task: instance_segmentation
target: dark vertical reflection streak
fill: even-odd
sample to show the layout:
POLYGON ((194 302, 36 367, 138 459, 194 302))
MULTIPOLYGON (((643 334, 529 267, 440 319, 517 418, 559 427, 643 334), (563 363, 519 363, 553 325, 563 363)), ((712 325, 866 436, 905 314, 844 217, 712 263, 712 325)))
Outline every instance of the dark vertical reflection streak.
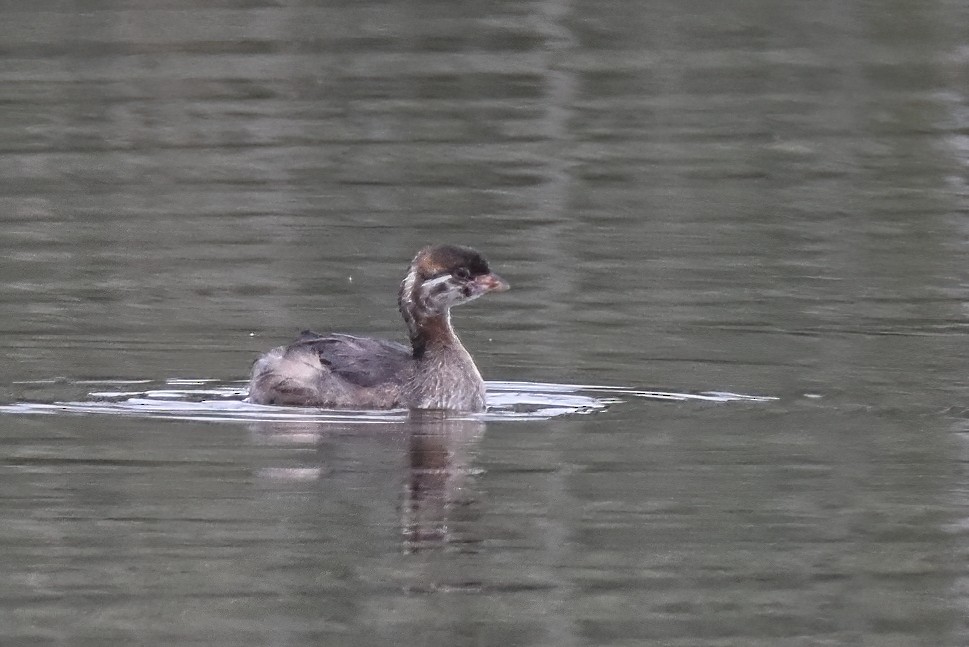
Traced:
POLYGON ((408 448, 409 470, 401 508, 404 551, 409 552, 446 548, 474 552, 478 543, 488 540, 474 530, 472 507, 478 503, 468 487, 473 468, 471 461, 476 445, 485 429, 484 423, 478 420, 456 418, 440 412, 414 412, 408 425, 408 448))

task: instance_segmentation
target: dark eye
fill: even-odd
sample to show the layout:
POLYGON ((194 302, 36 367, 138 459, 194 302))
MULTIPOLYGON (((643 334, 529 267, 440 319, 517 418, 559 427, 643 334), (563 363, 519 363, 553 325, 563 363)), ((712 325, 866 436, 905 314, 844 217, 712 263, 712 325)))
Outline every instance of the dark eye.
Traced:
POLYGON ((456 278, 463 280, 470 279, 471 273, 469 269, 465 267, 459 267, 452 272, 452 275, 456 278))

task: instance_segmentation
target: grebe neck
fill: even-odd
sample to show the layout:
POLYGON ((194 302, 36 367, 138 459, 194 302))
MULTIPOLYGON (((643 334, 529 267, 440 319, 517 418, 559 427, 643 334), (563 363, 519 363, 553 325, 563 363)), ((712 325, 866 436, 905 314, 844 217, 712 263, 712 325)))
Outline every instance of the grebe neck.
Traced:
POLYGON ((463 347, 452 326, 449 307, 437 308, 429 296, 429 288, 434 281, 420 282, 416 269, 412 267, 401 284, 398 296, 399 311, 407 327, 414 359, 422 359, 427 351, 452 347, 463 347))

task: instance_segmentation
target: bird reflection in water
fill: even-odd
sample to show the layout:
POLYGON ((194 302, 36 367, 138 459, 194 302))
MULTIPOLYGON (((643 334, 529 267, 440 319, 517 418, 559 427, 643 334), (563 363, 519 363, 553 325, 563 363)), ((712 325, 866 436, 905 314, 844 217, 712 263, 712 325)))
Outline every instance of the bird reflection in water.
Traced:
MULTIPOLYGON (((472 462, 476 446, 485 429, 484 421, 469 416, 441 411, 412 411, 406 419, 388 424, 346 424, 346 420, 331 423, 316 421, 263 422, 253 427, 253 441, 259 444, 317 447, 319 453, 311 465, 261 468, 258 474, 263 478, 279 481, 322 481, 325 497, 346 497, 353 507, 360 506, 359 496, 382 496, 390 491, 385 488, 388 465, 396 465, 403 469, 397 474, 400 496, 397 505, 403 552, 409 553, 444 548, 473 552, 482 539, 473 529, 479 514, 472 486, 474 470, 472 462)), ((375 504, 371 498, 370 505, 379 510, 381 503, 392 504, 389 499, 375 504)))
POLYGON ((482 539, 467 532, 478 514, 474 507, 475 499, 469 480, 473 473, 471 463, 477 442, 483 433, 486 424, 480 420, 452 415, 439 411, 413 411, 409 420, 408 446, 409 472, 401 506, 401 520, 405 552, 413 552, 446 547, 472 553, 482 539))

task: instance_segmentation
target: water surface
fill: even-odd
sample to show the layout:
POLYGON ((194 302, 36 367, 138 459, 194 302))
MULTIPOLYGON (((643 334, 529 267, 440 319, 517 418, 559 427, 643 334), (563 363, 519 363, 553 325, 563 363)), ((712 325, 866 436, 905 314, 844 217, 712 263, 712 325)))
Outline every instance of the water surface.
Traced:
POLYGON ((139 644, 772 645, 965 645, 967 628, 967 284, 969 9, 962 3, 629 2, 220 2, 204 9, 183 0, 124 2, 4 4, 0 30, 0 337, 6 370, 0 384, 0 644, 139 644), (455 324, 493 388, 493 412, 478 418, 417 419, 404 414, 254 413, 237 405, 251 359, 306 327, 401 338, 395 288, 415 250, 434 241, 475 245, 514 289, 455 311, 455 324), (723 393, 771 397, 765 401, 723 398, 723 393))

